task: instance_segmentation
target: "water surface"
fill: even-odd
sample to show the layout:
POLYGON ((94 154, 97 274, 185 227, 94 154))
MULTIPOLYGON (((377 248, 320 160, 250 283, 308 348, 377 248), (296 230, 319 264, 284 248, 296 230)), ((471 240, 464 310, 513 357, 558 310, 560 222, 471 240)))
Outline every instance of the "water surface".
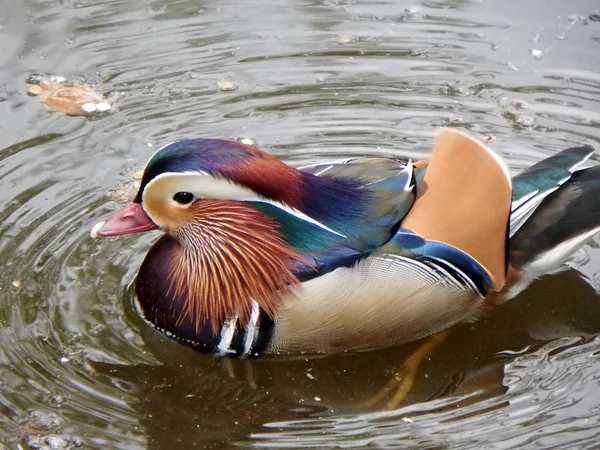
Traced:
POLYGON ((448 340, 425 361, 406 400, 389 412, 383 402, 368 402, 397 372, 415 344, 365 354, 230 361, 203 356, 163 340, 138 319, 129 289, 137 267, 156 235, 92 241, 87 235, 92 224, 118 209, 109 192, 126 184, 158 146, 179 138, 197 136, 252 139, 262 148, 295 165, 351 155, 393 155, 420 158, 428 154, 435 131, 442 126, 458 127, 482 138, 494 135, 493 145, 515 172, 570 145, 589 144, 600 150, 600 15, 597 0, 550 0, 328 1, 184 1, 3 0, 0 4, 0 439, 7 448, 97 448, 150 449, 256 447, 279 448, 338 448, 367 447, 404 448, 596 448, 600 430, 600 357, 600 299, 591 286, 600 286, 600 255, 594 243, 575 260, 592 282, 584 283, 574 270, 544 278, 517 299, 478 323, 456 326, 448 340), (25 80, 51 74, 93 83, 114 102, 113 112, 92 118, 70 117, 48 111, 26 92, 25 80), (218 88, 223 80, 231 83, 231 89, 218 88))

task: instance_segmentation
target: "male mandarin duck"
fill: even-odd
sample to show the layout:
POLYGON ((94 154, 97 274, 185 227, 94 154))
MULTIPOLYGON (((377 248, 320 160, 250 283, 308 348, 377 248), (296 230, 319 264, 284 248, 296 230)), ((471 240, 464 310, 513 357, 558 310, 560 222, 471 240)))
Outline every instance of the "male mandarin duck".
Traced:
POLYGON ((165 233, 149 251, 137 275, 136 293, 139 309, 147 321, 166 335, 203 352, 239 356, 280 353, 327 353, 374 349, 409 342, 438 332, 460 322, 472 321, 493 306, 517 295, 536 277, 556 269, 600 228, 600 166, 580 168, 593 152, 590 146, 573 147, 540 162, 512 179, 506 166, 488 146, 456 130, 444 129, 438 133, 430 159, 416 162, 392 158, 356 158, 295 169, 253 146, 220 139, 185 139, 162 147, 147 162, 136 199, 107 221, 96 224, 92 237, 121 235, 160 229, 165 233))

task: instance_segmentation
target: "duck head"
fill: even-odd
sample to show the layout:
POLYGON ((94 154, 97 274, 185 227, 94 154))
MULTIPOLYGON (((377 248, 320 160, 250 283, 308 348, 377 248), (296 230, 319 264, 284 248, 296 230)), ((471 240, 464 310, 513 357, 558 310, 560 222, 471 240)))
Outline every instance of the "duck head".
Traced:
POLYGON ((174 319, 178 328, 186 321, 192 322, 197 333, 208 321, 214 334, 227 319, 236 316, 242 321, 250 315, 253 299, 262 310, 271 315, 277 305, 277 293, 298 282, 293 272, 295 266, 305 262, 301 255, 287 243, 276 220, 263 210, 270 208, 308 218, 303 212, 303 174, 257 148, 236 142, 214 139, 188 139, 164 146, 153 155, 145 167, 139 190, 134 200, 110 219, 94 226, 92 237, 114 236, 160 229, 165 233, 148 254, 138 274, 137 293, 146 317, 158 326, 174 319), (157 314, 171 318, 148 317, 157 314))

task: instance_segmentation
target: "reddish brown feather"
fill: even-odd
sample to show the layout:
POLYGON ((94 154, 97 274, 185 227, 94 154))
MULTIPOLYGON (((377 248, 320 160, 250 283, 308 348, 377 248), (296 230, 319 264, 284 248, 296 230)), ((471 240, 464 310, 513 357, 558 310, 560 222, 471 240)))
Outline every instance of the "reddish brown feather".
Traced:
POLYGON ((251 300, 255 300, 262 309, 272 317, 278 305, 279 293, 298 281, 292 272, 294 262, 304 262, 301 256, 286 244, 272 220, 254 208, 240 202, 225 200, 201 200, 191 207, 185 221, 186 225, 170 232, 180 243, 183 250, 174 262, 170 275, 175 297, 185 301, 184 314, 196 324, 197 332, 208 320, 215 335, 224 322, 236 314, 242 323, 247 323, 251 310, 251 300))
POLYGON ((220 173, 227 179, 249 188, 265 197, 278 200, 295 208, 299 208, 303 197, 302 182, 302 173, 296 169, 292 168, 273 156, 255 147, 246 146, 254 156, 245 162, 231 166, 220 166, 220 173), (266 178, 264 174, 270 174, 266 178))

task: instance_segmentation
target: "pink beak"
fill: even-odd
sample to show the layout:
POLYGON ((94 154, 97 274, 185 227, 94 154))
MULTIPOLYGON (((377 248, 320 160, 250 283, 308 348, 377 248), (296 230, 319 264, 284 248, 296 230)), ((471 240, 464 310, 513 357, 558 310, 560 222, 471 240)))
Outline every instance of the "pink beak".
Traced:
POLYGON ((148 231, 158 229, 157 225, 153 223, 140 204, 136 203, 130 203, 118 212, 112 217, 106 221, 97 223, 91 231, 91 238, 122 235, 148 231))

